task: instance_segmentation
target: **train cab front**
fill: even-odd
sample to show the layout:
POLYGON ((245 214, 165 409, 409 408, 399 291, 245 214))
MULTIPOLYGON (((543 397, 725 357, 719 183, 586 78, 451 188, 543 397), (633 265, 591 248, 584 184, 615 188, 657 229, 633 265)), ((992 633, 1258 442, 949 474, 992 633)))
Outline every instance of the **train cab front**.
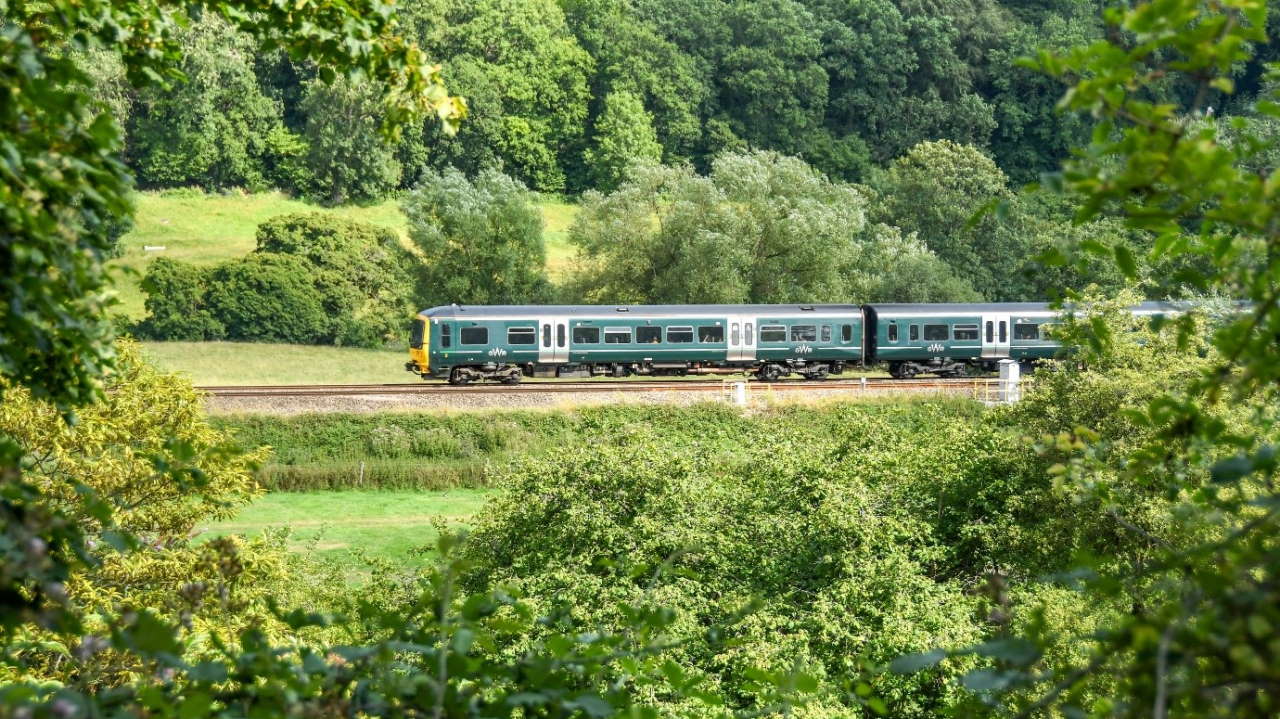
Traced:
POLYGON ((410 361, 405 364, 405 369, 426 378, 430 377, 429 360, 429 349, 430 343, 428 318, 423 315, 417 315, 414 320, 411 330, 409 351, 410 361))

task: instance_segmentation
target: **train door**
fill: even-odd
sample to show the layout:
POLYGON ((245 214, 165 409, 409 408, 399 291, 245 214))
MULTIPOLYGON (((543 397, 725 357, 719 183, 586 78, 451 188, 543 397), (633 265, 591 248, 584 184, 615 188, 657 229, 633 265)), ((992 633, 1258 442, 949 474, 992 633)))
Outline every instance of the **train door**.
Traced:
POLYGON ((569 362, 569 345, 568 330, 569 322, 567 317, 548 317, 542 319, 539 324, 539 353, 538 360, 539 364, 560 364, 569 362))
POLYGON ((1006 314, 983 314, 982 319, 982 351, 981 356, 985 359, 998 359, 1010 357, 1010 316, 1006 314))
POLYGON ((730 362, 753 362, 755 358, 755 322, 753 317, 745 315, 731 315, 728 319, 729 328, 726 360, 730 362))

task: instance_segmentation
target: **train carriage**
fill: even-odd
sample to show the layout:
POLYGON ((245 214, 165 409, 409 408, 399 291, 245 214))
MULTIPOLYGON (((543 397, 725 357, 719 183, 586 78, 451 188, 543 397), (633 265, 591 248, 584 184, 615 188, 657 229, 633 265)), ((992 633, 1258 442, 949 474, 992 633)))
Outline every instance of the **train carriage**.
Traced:
POLYGON ((1025 362, 1054 356, 1062 347, 1049 336, 1045 326, 1055 322, 1059 314, 1044 303, 990 303, 986 304, 868 304, 865 309, 869 326, 875 328, 870 334, 870 354, 878 361, 886 363, 892 376, 902 379, 922 373, 932 373, 941 376, 959 376, 970 366, 991 369, 1000 359, 1014 359, 1025 362))
POLYGON ((486 306, 451 305, 422 311, 416 319, 411 336, 410 361, 405 368, 424 377, 444 378, 459 384, 483 378, 517 383, 525 374, 585 375, 681 374, 706 368, 734 368, 755 372, 765 380, 796 373, 816 380, 863 360, 863 310, 857 305, 486 306))

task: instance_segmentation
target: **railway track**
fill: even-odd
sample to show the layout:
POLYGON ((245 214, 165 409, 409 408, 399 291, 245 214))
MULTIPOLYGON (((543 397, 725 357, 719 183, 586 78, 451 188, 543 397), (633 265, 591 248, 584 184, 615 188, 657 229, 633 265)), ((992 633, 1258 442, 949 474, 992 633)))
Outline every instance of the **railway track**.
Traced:
MULTIPOLYGON (((483 384, 457 386, 446 384, 413 383, 346 385, 205 386, 196 388, 216 397, 298 397, 321 396, 474 394, 581 394, 611 392, 631 393, 654 392, 722 392, 729 380, 697 380, 675 381, 648 380, 616 381, 601 380, 580 382, 528 382, 517 385, 483 384)), ((959 392, 970 390, 977 392, 992 387, 997 380, 985 378, 899 380, 883 378, 810 381, 800 379, 771 382, 748 381, 752 393, 764 391, 786 392, 799 391, 843 391, 914 392, 948 390, 959 392)))

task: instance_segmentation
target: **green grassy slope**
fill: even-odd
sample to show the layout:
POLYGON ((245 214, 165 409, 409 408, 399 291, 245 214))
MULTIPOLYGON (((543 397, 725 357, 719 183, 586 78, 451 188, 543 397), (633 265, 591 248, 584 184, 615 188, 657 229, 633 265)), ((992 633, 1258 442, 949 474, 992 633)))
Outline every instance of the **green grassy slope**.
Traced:
POLYGON ((161 369, 185 374, 197 385, 318 384, 372 384, 413 382, 419 379, 403 369, 408 350, 384 350, 342 347, 222 342, 145 342, 142 350, 147 359, 161 369))
MULTIPOLYGON (((139 274, 118 274, 116 287, 121 303, 116 311, 137 320, 144 316, 144 296, 138 285, 147 263, 155 257, 161 256, 202 264, 211 264, 246 254, 255 248, 254 234, 258 224, 276 215, 301 212, 325 212, 388 227, 407 238, 407 225, 395 199, 369 206, 321 207, 290 198, 278 192, 255 194, 204 194, 190 189, 165 192, 142 192, 135 196, 137 207, 134 228, 121 239, 122 257, 110 264, 115 268, 133 270, 139 274), (146 252, 145 246, 162 246, 165 250, 146 252)), ((555 277, 564 269, 572 253, 567 241, 567 229, 576 213, 577 206, 557 198, 547 198, 539 202, 544 214, 548 252, 548 268, 555 277)))
POLYGON ((443 521, 448 525, 465 526, 472 515, 479 511, 491 490, 456 489, 436 492, 404 491, 334 491, 266 494, 241 511, 235 518, 201 528, 209 537, 232 533, 252 536, 272 527, 290 527, 293 531, 289 543, 290 548, 299 551, 311 550, 354 568, 359 566, 359 553, 388 560, 400 566, 410 566, 419 560, 413 549, 433 544, 439 533, 433 522, 443 521))

